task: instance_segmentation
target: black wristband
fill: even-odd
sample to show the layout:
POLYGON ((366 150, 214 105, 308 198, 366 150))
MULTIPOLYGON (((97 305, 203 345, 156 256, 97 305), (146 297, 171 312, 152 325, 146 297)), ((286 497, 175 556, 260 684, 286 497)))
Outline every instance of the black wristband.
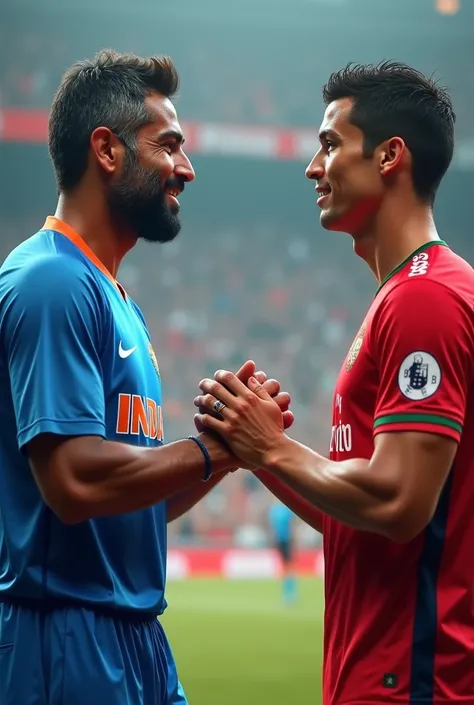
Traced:
POLYGON ((194 441, 198 445, 202 452, 205 460, 205 467, 204 474, 202 478, 202 482, 206 482, 211 478, 212 472, 212 467, 211 458, 209 454, 208 450, 206 446, 198 437, 194 436, 189 436, 188 439, 194 441))

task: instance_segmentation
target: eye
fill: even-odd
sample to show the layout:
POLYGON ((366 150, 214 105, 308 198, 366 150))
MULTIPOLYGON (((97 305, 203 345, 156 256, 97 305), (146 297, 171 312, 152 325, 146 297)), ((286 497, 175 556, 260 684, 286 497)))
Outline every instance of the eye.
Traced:
POLYGON ((328 152, 332 152, 336 146, 335 143, 330 140, 326 140, 327 150, 328 152))
POLYGON ((170 140, 167 142, 160 142, 160 147, 170 155, 177 150, 178 146, 178 143, 174 140, 170 140))

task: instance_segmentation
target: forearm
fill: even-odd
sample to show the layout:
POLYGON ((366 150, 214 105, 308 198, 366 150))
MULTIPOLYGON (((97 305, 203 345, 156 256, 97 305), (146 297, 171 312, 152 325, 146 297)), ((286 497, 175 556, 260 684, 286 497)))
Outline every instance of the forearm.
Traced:
POLYGON ((385 535, 397 499, 396 488, 387 478, 379 479, 370 471, 368 459, 352 459, 340 462, 330 461, 298 442, 288 439, 270 455, 266 467, 274 476, 282 481, 320 511, 352 527, 385 535))
POLYGON ((210 480, 204 483, 200 481, 170 497, 167 501, 167 521, 169 523, 180 517, 192 508, 212 490, 215 486, 221 482, 228 473, 225 471, 221 473, 213 475, 210 480))
POLYGON ((313 504, 305 499, 302 495, 289 486, 284 478, 281 479, 267 470, 263 469, 258 469, 254 473, 257 478, 266 486, 268 490, 287 506, 301 519, 316 530, 321 533, 323 532, 323 512, 313 504))
MULTIPOLYGON (((37 467, 32 463, 34 472, 47 503, 65 521, 73 523, 96 517, 114 515, 136 511, 153 505, 167 499, 193 485, 197 486, 204 474, 205 465, 203 453, 193 440, 183 440, 160 447, 150 448, 138 447, 93 437, 86 438, 82 437, 59 442, 42 467, 37 467)), ((206 439, 211 454, 213 472, 220 474, 231 464, 228 452, 213 439, 206 439)), ((207 483, 203 483, 204 492, 208 489, 207 483)))

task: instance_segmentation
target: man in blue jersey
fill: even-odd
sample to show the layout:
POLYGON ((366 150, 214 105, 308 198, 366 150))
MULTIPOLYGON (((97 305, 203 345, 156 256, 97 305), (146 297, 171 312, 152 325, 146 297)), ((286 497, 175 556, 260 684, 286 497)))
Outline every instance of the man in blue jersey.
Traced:
MULTIPOLYGON (((141 238, 154 242, 172 240, 180 230, 178 196, 195 173, 183 149, 183 136, 171 99, 179 84, 172 61, 163 57, 146 59, 107 52, 73 66, 65 75, 53 102, 49 127, 49 146, 57 181, 59 200, 55 216, 47 219, 43 228, 11 253, 0 270, 0 705, 175 705, 186 702, 167 640, 157 617, 165 610, 166 524, 190 508, 238 462, 225 446, 208 432, 164 446, 160 373, 142 314, 117 281, 117 271, 124 254, 141 238)), ((255 371, 252 363, 239 370, 243 382, 255 371)), ((277 396, 282 409, 288 408, 288 395, 277 396)), ((275 395, 279 387, 271 381, 267 385, 275 395)))
POLYGON ((297 598, 297 586, 293 563, 294 553, 294 527, 296 516, 286 505, 275 499, 271 504, 268 511, 268 522, 272 537, 272 541, 280 557, 283 569, 282 578, 282 585, 283 601, 287 604, 291 604, 295 602, 297 598))

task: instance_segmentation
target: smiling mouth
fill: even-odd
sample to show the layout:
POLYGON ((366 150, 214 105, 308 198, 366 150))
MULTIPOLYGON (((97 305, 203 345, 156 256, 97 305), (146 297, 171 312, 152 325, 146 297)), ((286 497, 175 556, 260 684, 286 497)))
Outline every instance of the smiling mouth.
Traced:
POLYGON ((316 189, 318 195, 317 204, 318 206, 322 206, 325 200, 329 197, 331 193, 331 189, 328 187, 321 187, 316 189))
POLYGON ((319 187, 315 190, 317 191, 319 197, 324 197, 330 194, 331 192, 331 188, 329 187, 319 187))

